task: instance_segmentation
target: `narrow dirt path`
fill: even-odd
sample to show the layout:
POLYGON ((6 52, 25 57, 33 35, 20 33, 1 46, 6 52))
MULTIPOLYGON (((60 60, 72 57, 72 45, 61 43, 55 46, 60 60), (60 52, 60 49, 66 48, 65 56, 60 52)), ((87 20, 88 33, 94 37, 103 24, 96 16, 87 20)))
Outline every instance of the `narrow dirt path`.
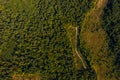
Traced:
POLYGON ((97 7, 98 8, 104 8, 106 3, 107 3, 108 0, 98 0, 97 7))
POLYGON ((78 35, 78 27, 74 28, 76 29, 76 36, 75 34, 76 38, 75 47, 75 51, 77 55, 81 61, 83 65, 83 66, 86 70, 87 67, 84 62, 83 57, 82 59, 82 54, 81 56, 77 49, 77 45, 78 35))
POLYGON ((78 50, 77 44, 78 44, 78 27, 74 27, 74 26, 72 26, 72 24, 68 25, 67 27, 64 28, 67 30, 67 34, 71 43, 72 46, 72 50, 73 50, 73 55, 75 57, 75 64, 77 68, 76 57, 77 57, 78 61, 80 61, 81 62, 81 65, 84 69, 87 69, 87 67, 82 55, 78 50), (77 56, 75 57, 75 56, 77 56))

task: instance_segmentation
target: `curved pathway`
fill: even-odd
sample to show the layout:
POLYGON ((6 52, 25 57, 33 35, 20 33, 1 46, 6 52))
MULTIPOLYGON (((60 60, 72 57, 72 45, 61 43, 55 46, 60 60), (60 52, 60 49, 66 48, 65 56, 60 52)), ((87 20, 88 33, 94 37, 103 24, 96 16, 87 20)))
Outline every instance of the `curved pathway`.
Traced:
POLYGON ((85 64, 84 59, 83 61, 82 54, 81 56, 77 49, 77 45, 78 35, 78 27, 74 28, 76 29, 76 36, 75 34, 76 38, 75 47, 75 52, 81 61, 83 65, 83 66, 86 70, 87 66, 85 64))

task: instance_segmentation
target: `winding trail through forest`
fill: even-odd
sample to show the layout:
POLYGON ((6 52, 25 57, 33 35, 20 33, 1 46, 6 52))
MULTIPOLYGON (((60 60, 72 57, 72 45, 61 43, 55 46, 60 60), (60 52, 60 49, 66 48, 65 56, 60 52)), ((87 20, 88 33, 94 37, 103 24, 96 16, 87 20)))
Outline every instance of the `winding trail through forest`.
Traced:
POLYGON ((78 27, 75 27, 70 24, 71 25, 68 25, 65 29, 67 30, 67 34, 69 38, 72 48, 73 52, 73 55, 75 59, 74 62, 75 60, 76 69, 78 66, 76 60, 77 58, 80 63, 81 61, 81 66, 85 69, 87 69, 87 65, 85 61, 84 60, 83 56, 82 55, 78 49, 78 45, 77 47, 78 43, 78 35, 79 31, 78 33, 78 27))
POLYGON ((78 27, 75 27, 76 31, 76 36, 75 34, 76 38, 75 47, 75 52, 81 61, 83 65, 84 69, 88 68, 87 67, 85 64, 85 63, 82 56, 78 51, 77 46, 78 40, 77 42, 78 38, 78 27))

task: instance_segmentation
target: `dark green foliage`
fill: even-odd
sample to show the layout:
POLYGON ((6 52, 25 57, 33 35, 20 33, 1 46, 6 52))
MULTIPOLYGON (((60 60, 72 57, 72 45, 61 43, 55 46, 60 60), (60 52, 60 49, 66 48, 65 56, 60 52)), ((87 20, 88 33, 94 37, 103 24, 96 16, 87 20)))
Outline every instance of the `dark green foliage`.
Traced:
POLYGON ((13 76, 11 75, 26 73, 24 74, 35 73, 40 73, 43 80, 74 80, 76 76, 74 76, 74 72, 75 72, 73 64, 73 58, 72 49, 69 41, 66 35, 66 30, 65 32, 64 26, 69 23, 76 25, 80 25, 85 12, 90 8, 91 2, 92 1, 86 0, 71 0, 73 1, 67 0, 29 0, 10 0, 6 1, 0 0, 4 4, 0 4, 0 6, 4 7, 0 10, 0 79, 4 80, 8 79, 13 76))
POLYGON ((90 69, 83 70, 85 69, 81 70, 78 70, 77 75, 78 76, 76 76, 78 80, 96 80, 96 74, 94 70, 93 72, 93 70, 89 68, 90 69))
POLYGON ((105 13, 103 17, 104 23, 103 21, 104 25, 103 24, 104 28, 106 31, 109 37, 109 46, 111 50, 112 55, 115 56, 114 64, 114 68, 113 66, 109 66, 112 67, 113 72, 110 73, 114 73, 112 75, 116 76, 116 80, 119 80, 120 78, 120 74, 119 76, 120 72, 120 1, 118 0, 109 0, 109 1, 105 9, 104 8, 104 13, 105 13))

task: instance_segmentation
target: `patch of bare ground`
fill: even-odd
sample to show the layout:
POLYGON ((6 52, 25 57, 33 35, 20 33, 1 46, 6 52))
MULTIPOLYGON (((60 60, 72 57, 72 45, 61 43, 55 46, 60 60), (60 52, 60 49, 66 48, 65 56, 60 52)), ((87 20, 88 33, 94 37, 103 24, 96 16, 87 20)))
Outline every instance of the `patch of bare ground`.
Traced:
POLYGON ((18 75, 13 75, 12 80, 41 80, 41 79, 40 75, 34 74, 25 75, 21 75, 17 74, 18 75))

